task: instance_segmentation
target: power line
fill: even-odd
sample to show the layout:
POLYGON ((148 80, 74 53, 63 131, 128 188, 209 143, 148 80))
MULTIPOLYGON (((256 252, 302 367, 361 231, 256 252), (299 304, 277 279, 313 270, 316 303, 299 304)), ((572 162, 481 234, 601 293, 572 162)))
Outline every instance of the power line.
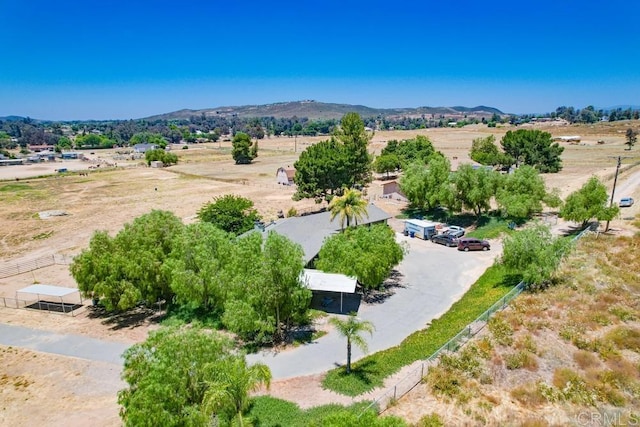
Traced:
MULTIPOLYGON (((607 157, 617 159, 616 173, 615 174, 613 187, 610 202, 610 209, 613 205, 614 197, 619 171, 622 161, 622 159, 633 158, 635 157, 625 156, 609 156, 607 157)), ((607 232, 609 229, 610 220, 607 220, 606 226, 604 231, 607 232)))

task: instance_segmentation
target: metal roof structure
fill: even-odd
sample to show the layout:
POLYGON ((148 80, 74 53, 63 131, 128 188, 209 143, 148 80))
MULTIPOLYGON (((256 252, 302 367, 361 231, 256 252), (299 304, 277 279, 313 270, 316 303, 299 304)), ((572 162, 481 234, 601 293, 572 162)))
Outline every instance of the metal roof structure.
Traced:
POLYGON ((306 283, 309 289, 317 291, 322 291, 346 293, 355 293, 357 279, 341 274, 323 272, 318 270, 308 269, 304 269, 303 274, 303 279, 306 283))
MULTIPOLYGON (((292 241, 301 245, 303 249, 305 263, 311 261, 319 252, 325 239, 341 230, 340 220, 336 218, 331 222, 329 211, 297 217, 293 217, 281 219, 267 226, 263 232, 266 233, 273 231, 285 236, 292 241)), ((392 217, 389 214, 372 204, 367 205, 367 215, 363 216, 362 220, 358 222, 358 225, 364 225, 383 222, 392 217)))
POLYGON ((80 291, 76 288, 70 288, 50 285, 36 284, 17 290, 16 293, 26 293, 49 296, 59 297, 63 297, 80 291))

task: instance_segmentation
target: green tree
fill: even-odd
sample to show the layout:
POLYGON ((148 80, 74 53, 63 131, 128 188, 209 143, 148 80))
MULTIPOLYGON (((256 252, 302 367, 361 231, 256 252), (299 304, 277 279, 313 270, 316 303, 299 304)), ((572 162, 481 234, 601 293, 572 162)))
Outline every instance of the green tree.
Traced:
POLYGON ((619 211, 618 206, 607 206, 608 198, 606 187, 601 183, 597 177, 593 176, 578 190, 570 194, 567 198, 560 212, 560 216, 565 219, 577 222, 581 222, 584 229, 591 219, 595 218, 599 221, 604 220, 610 221, 618 215, 619 211))
POLYGON ((359 191, 352 189, 347 189, 343 195, 332 199, 329 205, 330 216, 330 220, 333 221, 337 215, 340 219, 341 228, 345 229, 345 221, 347 229, 352 223, 357 226, 358 220, 362 220, 364 216, 368 217, 367 204, 366 200, 362 199, 362 195, 359 191))
POLYGON ((360 320, 356 317, 355 313, 351 313, 345 320, 335 317, 330 318, 330 323, 335 326, 338 332, 347 339, 347 358, 346 373, 351 374, 351 368, 352 344, 354 344, 360 348, 365 354, 368 350, 368 346, 366 341, 361 335, 364 331, 372 334, 375 328, 372 322, 360 320))
POLYGON ((334 138, 320 142, 308 148, 300 154, 299 159, 294 163, 295 171, 294 179, 297 189, 294 199, 306 198, 327 199, 342 188, 348 186, 349 180, 349 174, 344 147, 334 138))
POLYGON ((398 156, 403 169, 407 167, 410 164, 417 161, 426 164, 436 151, 431 142, 426 136, 418 135, 413 139, 403 140, 399 142, 396 140, 392 140, 388 142, 386 147, 382 150, 381 155, 394 154, 398 156))
POLYGON ((484 168, 474 168, 468 164, 462 164, 458 169, 453 176, 452 180, 454 192, 452 197, 466 208, 472 209, 477 216, 489 210, 491 206, 490 202, 496 191, 499 180, 499 173, 484 168))
POLYGON ((214 420, 224 425, 242 416, 249 404, 248 394, 257 384, 269 384, 270 373, 264 365, 247 366, 243 356, 235 353, 232 341, 212 331, 204 331, 198 327, 184 328, 164 328, 150 333, 149 337, 144 343, 136 344, 125 351, 123 377, 129 386, 118 393, 118 402, 122 406, 121 417, 125 426, 208 426, 214 420))
POLYGON ((626 132, 626 140, 625 145, 629 146, 627 147, 628 151, 629 149, 630 151, 637 141, 637 138, 638 132, 631 128, 628 128, 626 132))
POLYGON ((224 370, 218 371, 214 381, 207 384, 208 388, 204 395, 203 404, 206 413, 217 414, 232 411, 234 417, 229 417, 233 423, 242 426, 252 424, 244 420, 244 414, 250 409, 251 399, 248 393, 258 390, 262 385, 269 387, 272 376, 270 370, 266 365, 259 363, 249 366, 244 358, 237 357, 228 361, 224 366, 224 370))
POLYGON ((483 138, 477 138, 472 141, 472 146, 470 154, 471 159, 483 165, 489 165, 493 166, 512 163, 500 150, 495 142, 495 135, 490 135, 483 138))
POLYGON ((303 318, 307 311, 312 297, 312 293, 301 280, 304 267, 304 253, 301 246, 293 242, 286 237, 271 231, 264 242, 263 257, 263 266, 261 270, 263 280, 259 288, 254 289, 257 295, 256 305, 263 313, 264 318, 275 318, 275 341, 281 341, 288 331, 288 327, 292 322, 303 318))
POLYGON ((543 173, 554 172, 559 172, 562 168, 562 161, 560 157, 565 148, 553 142, 551 134, 540 130, 521 129, 514 131, 508 131, 502 139, 501 142, 504 152, 511 157, 517 166, 521 163, 534 167, 539 171, 543 173))
POLYGON ((504 216, 519 219, 525 219, 542 210, 542 204, 548 197, 544 181, 538 172, 532 166, 521 166, 511 174, 505 176, 498 185, 498 189, 496 195, 497 202, 504 216))
POLYGON ((197 309, 201 308, 221 312, 226 298, 226 287, 230 279, 227 267, 231 260, 233 248, 232 236, 209 222, 200 222, 186 226, 181 234, 176 236, 170 258, 164 265, 171 280, 170 285, 177 303, 197 309))
POLYGON ((335 138, 343 144, 346 163, 346 167, 349 172, 349 177, 348 188, 352 188, 357 185, 363 186, 371 181, 371 168, 372 160, 368 150, 368 144, 372 137, 365 129, 364 123, 361 118, 357 113, 352 112, 345 114, 339 125, 334 132, 335 138))
POLYGON ((164 149, 155 149, 153 150, 149 150, 145 152, 145 160, 147 165, 151 165, 151 161, 161 161, 165 165, 170 165, 178 163, 178 158, 176 154, 166 152, 164 149))
POLYGON ((503 253, 500 261, 516 274, 521 274, 529 289, 541 289, 548 286, 551 279, 570 243, 565 239, 552 236, 548 226, 541 224, 535 224, 506 237, 503 243, 503 253))
POLYGON ((400 160, 397 155, 393 154, 385 154, 377 157, 376 158, 373 164, 373 169, 378 173, 386 173, 388 178, 390 172, 394 172, 401 168, 400 160))
POLYGON ((181 232, 184 227, 180 219, 170 212, 156 210, 135 219, 133 223, 127 224, 114 238, 110 238, 106 232, 96 232, 92 237, 88 249, 83 250, 73 261, 70 266, 70 271, 82 293, 87 297, 100 298, 108 310, 127 310, 141 301, 152 303, 162 299, 170 301, 173 295, 167 270, 162 267, 167 260, 172 250, 175 236, 181 232))
POLYGON ((401 262, 407 249, 396 241, 395 232, 385 224, 377 224, 369 227, 356 227, 347 228, 344 232, 329 237, 324 243, 319 253, 319 257, 315 263, 316 267, 322 271, 340 273, 357 278, 358 282, 366 289, 375 289, 380 287, 389 276, 393 268, 401 262))
POLYGON ((161 135, 157 133, 153 133, 144 131, 146 132, 139 132, 132 135, 129 141, 129 145, 133 146, 137 144, 149 144, 156 145, 162 149, 166 148, 167 144, 167 140, 161 135))
POLYGON ((90 149, 92 148, 97 149, 101 149, 112 148, 115 144, 114 140, 110 139, 103 135, 89 134, 85 135, 79 136, 75 138, 75 147, 80 148, 90 149))
POLYGON ((222 321, 228 329, 238 334, 245 340, 260 343, 279 341, 287 334, 290 327, 306 317, 312 294, 301 280, 304 263, 303 252, 300 246, 281 235, 269 232, 264 242, 261 233, 251 233, 236 241, 226 266, 229 278, 226 285, 227 295, 222 321))
POLYGON ((253 149, 251 142, 251 138, 247 133, 238 132, 234 137, 232 141, 232 156, 236 164, 250 164, 257 155, 257 145, 253 149))
POLYGON ((239 235, 254 228, 255 222, 260 220, 260 216, 255 209, 252 201, 243 197, 234 195, 225 195, 223 196, 215 197, 212 202, 205 204, 198 212, 198 218, 202 221, 212 223, 217 227, 227 232, 239 235))
POLYGON ((449 160, 440 153, 436 153, 431 157, 427 166, 421 161, 415 161, 408 166, 405 171, 399 182, 400 188, 407 197, 411 204, 417 208, 429 210, 434 208, 440 204, 445 204, 449 198, 449 180, 451 172, 451 168, 449 160))

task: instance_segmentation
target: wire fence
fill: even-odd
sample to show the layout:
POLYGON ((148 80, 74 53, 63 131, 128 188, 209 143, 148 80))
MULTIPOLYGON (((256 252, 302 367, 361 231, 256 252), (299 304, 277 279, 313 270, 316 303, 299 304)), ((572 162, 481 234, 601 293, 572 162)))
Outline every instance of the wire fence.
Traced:
MULTIPOLYGON (((424 376, 430 367, 435 365, 442 354, 450 352, 455 352, 459 349, 468 341, 484 329, 492 315, 506 308, 510 302, 523 292, 526 288, 526 284, 521 281, 505 295, 497 301, 477 318, 427 358, 418 362, 417 366, 395 384, 387 389, 384 393, 363 410, 361 414, 375 407, 377 412, 381 413, 388 407, 421 383, 424 376)), ((582 237, 587 233, 593 231, 592 226, 584 229, 572 239, 574 242, 582 237)))
POLYGON ((77 313, 75 311, 85 306, 79 303, 73 303, 62 301, 57 302, 38 300, 29 300, 7 297, 0 297, 0 307, 18 309, 28 309, 42 311, 59 314, 69 314, 74 317, 77 313))
POLYGON ((0 278, 4 278, 14 276, 54 265, 67 265, 71 263, 71 258, 67 256, 59 254, 54 254, 45 256, 11 264, 8 264, 0 266, 0 278))

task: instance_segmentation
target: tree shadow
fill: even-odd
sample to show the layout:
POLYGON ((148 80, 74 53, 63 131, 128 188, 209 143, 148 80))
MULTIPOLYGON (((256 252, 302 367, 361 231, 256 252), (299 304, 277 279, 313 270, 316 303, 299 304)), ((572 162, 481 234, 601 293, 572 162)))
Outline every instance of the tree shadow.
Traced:
POLYGON ((143 306, 139 306, 123 312, 109 312, 104 307, 98 306, 90 306, 88 309, 88 317, 94 319, 102 319, 101 323, 105 325, 109 325, 111 330, 118 330, 126 328, 131 329, 150 324, 156 324, 161 322, 166 316, 166 311, 154 309, 143 306))
POLYGON ((404 276, 400 271, 393 269, 389 276, 383 283, 379 289, 368 289, 360 288, 359 291, 361 293, 364 303, 371 304, 380 304, 385 302, 385 301, 396 293, 396 289, 401 288, 406 288, 406 286, 403 282, 404 276))
POLYGON ((372 388, 382 384, 378 378, 378 372, 377 363, 371 359, 366 359, 353 365, 350 373, 346 373, 346 365, 335 363, 336 368, 342 368, 337 373, 337 377, 341 379, 349 379, 352 381, 356 381, 367 386, 366 388, 372 388))
POLYGON ((504 275, 502 281, 494 285, 494 288, 501 287, 506 287, 510 288, 515 286, 521 282, 523 277, 522 274, 510 273, 504 275))

